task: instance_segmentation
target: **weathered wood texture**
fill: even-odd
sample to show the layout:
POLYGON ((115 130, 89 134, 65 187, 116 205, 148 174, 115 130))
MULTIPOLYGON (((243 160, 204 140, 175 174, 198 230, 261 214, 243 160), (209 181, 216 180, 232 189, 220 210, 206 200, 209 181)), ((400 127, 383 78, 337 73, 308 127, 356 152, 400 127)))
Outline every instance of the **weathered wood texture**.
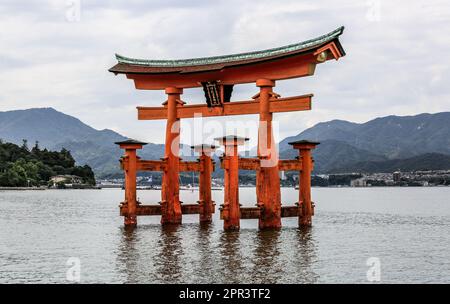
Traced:
MULTIPOLYGON (((198 104, 188 105, 178 104, 176 110, 178 119, 183 118, 207 117, 237 115, 260 114, 260 102, 253 100, 248 101, 237 101, 226 103, 224 103, 223 107, 213 107, 211 108, 204 104, 198 104)), ((298 96, 277 99, 273 98, 268 102, 267 111, 271 113, 311 110, 311 99, 313 94, 298 96)), ((138 107, 138 120, 154 120, 167 119, 168 111, 168 107, 138 107)))

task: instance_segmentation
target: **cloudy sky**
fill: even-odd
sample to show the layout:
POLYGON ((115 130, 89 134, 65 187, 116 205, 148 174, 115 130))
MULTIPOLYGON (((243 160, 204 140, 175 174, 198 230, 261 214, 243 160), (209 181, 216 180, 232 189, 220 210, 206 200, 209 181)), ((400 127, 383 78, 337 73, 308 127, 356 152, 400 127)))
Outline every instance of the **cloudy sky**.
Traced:
MULTIPOLYGON (((164 121, 136 121, 136 106, 159 106, 165 99, 164 92, 135 90, 133 83, 122 75, 115 76, 106 70, 116 63, 114 53, 137 58, 165 59, 210 56, 271 48, 301 41, 321 35, 344 24, 346 30, 340 38, 348 56, 318 66, 313 77, 278 82, 275 91, 283 96, 314 93, 313 111, 278 114, 274 117, 280 124, 278 138, 294 135, 318 122, 335 119, 363 122, 379 116, 393 115, 412 115, 424 112, 450 111, 450 7, 448 0, 424 1, 399 0, 337 1, 261 0, 257 1, 143 0, 114 1, 74 0, 1 0, 0 6, 0 111, 38 107, 51 107, 73 116, 98 129, 110 128, 126 136, 153 142, 164 142, 164 121)), ((248 99, 258 91, 254 85, 236 86, 233 98, 237 100, 248 99)), ((200 89, 185 90, 183 99, 189 103, 203 102, 204 96, 200 89)), ((191 135, 185 132, 182 141, 191 143, 191 135)), ((238 119, 257 120, 257 115, 238 119)), ((189 119, 181 125, 190 124, 189 119)))

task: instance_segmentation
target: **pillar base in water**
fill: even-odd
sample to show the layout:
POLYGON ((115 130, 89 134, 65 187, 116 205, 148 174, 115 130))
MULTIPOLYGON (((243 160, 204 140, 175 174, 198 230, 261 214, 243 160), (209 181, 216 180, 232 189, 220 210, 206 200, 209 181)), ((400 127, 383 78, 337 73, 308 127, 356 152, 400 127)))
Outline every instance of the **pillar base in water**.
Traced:
POLYGON ((207 204, 212 204, 204 201, 198 201, 198 203, 200 207, 200 212, 199 219, 200 223, 211 223, 212 221, 212 213, 214 213, 214 205, 210 206, 207 204))
POLYGON ((182 222, 182 217, 181 206, 179 202, 178 203, 174 201, 172 210, 169 209, 169 205, 168 202, 164 201, 162 202, 161 203, 161 212, 162 210, 161 224, 166 225, 164 224, 170 225, 177 224, 181 224, 182 222))
POLYGON ((127 227, 136 227, 137 225, 137 217, 135 216, 125 216, 124 221, 124 225, 127 227))

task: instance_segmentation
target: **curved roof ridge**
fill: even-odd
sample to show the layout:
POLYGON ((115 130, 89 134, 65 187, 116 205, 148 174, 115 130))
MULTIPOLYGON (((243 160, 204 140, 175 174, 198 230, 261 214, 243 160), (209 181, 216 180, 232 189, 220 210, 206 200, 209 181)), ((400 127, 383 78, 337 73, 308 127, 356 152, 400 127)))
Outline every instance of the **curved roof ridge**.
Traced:
POLYGON ((123 56, 116 54, 116 58, 119 63, 151 67, 178 67, 191 66, 206 65, 231 62, 245 60, 269 57, 309 48, 320 45, 335 39, 343 33, 344 26, 341 26, 333 31, 321 36, 301 42, 280 47, 257 51, 227 55, 208 57, 204 57, 187 59, 165 60, 137 59, 123 56))

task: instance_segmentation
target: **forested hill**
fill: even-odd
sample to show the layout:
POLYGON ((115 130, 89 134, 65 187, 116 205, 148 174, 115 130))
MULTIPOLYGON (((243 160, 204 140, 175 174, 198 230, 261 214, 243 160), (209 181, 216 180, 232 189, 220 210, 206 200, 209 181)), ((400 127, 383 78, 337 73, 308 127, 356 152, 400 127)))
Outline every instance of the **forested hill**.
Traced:
POLYGON ((279 147, 281 156, 285 158, 296 156, 297 154, 288 143, 296 140, 305 139, 322 142, 313 153, 316 163, 315 172, 327 173, 346 172, 357 172, 385 170, 397 165, 402 167, 404 163, 398 161, 408 159, 408 167, 412 170, 422 170, 425 159, 431 171, 432 168, 439 169, 445 169, 442 155, 450 156, 450 111, 432 114, 425 113, 413 116, 389 116, 377 118, 361 124, 340 120, 336 120, 320 123, 292 137, 288 137, 280 142, 279 147))
POLYGON ((58 152, 45 149, 40 149, 39 145, 36 143, 33 148, 29 149, 26 141, 20 146, 10 143, 5 143, 0 140, 0 186, 9 187, 40 186, 47 185, 51 177, 57 175, 75 175, 81 177, 84 184, 95 185, 95 179, 93 171, 88 165, 82 166, 75 166, 75 161, 71 154, 68 150, 64 149, 58 152))
MULTIPOLYGON (((40 147, 55 151, 58 151, 64 148, 70 151, 78 165, 88 164, 94 171, 97 177, 103 177, 112 174, 122 175, 118 161, 123 153, 120 149, 114 142, 126 140, 128 138, 109 129, 99 130, 95 129, 76 118, 60 112, 52 108, 32 108, 34 109, 19 110, 0 112, 0 139, 20 145, 23 139, 27 139, 30 144, 39 141, 40 147)), ((164 150, 164 145, 149 143, 138 154, 145 159, 158 159, 163 156, 164 150)))

